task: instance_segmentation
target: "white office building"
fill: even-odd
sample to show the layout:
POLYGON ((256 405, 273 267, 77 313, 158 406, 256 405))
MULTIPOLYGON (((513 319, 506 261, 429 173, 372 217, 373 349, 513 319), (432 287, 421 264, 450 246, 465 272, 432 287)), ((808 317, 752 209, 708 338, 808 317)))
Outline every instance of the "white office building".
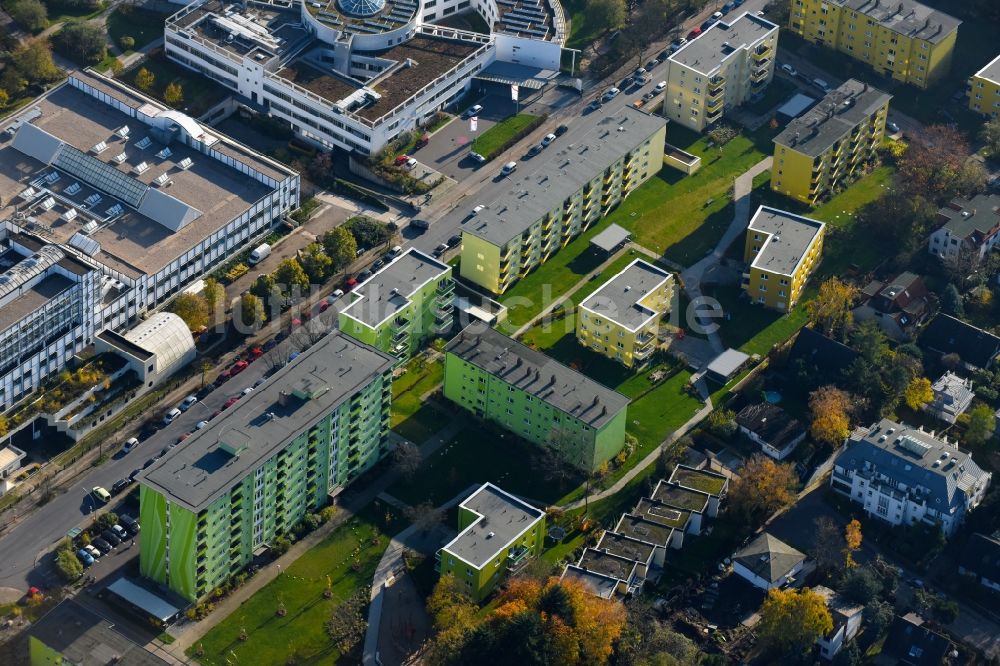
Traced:
POLYGON ((327 148, 336 147, 366 155, 375 153, 402 132, 412 130, 461 96, 476 76, 484 81, 505 82, 485 71, 494 61, 558 71, 566 28, 559 0, 285 0, 228 4, 220 0, 206 0, 187 6, 166 21, 165 52, 171 59, 220 83, 253 106, 289 122, 298 135, 327 148), (466 10, 475 10, 492 30, 486 34, 437 25, 437 21, 466 10))
POLYGON ((983 470, 973 461, 970 453, 959 450, 956 446, 925 431, 884 419, 870 428, 859 428, 848 438, 836 460, 831 478, 831 487, 862 507, 869 516, 881 519, 893 525, 911 525, 921 522, 939 527, 946 536, 952 535, 967 514, 982 501, 991 480, 991 474, 983 470))

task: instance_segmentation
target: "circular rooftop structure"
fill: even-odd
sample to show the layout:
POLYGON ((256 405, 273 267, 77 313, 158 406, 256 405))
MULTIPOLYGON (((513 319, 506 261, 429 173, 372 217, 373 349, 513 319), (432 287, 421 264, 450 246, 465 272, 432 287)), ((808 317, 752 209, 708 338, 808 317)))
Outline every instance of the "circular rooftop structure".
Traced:
POLYGON ((370 17, 385 9, 386 0, 337 0, 337 4, 341 10, 346 14, 357 17, 370 17))

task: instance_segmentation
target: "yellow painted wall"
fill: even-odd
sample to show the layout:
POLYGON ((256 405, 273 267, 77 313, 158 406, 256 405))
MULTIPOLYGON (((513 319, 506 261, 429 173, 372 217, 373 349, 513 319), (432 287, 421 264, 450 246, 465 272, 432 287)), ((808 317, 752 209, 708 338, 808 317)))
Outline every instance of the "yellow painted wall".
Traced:
POLYGON ((970 109, 978 113, 995 117, 1000 114, 1000 94, 1000 84, 978 76, 972 76, 970 87, 969 104, 970 109))
MULTIPOLYGON (((824 226, 791 277, 751 267, 749 282, 744 288, 754 303, 758 303, 772 309, 785 312, 791 309, 798 301, 809 277, 820 261, 825 231, 824 226)), ((745 261, 750 265, 760 249, 770 235, 763 232, 748 229, 745 247, 745 261), (755 239, 755 234, 761 238, 755 239)))

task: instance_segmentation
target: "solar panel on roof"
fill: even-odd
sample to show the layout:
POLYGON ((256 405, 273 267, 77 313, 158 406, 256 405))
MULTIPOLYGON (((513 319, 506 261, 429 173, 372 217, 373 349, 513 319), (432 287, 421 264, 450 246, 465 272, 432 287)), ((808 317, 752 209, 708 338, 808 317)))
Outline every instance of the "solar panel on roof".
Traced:
POLYGON ((123 173, 113 166, 86 154, 67 144, 58 154, 55 161, 56 165, 92 186, 117 198, 132 206, 138 206, 147 189, 146 185, 123 173))
POLYGON ((93 256, 100 251, 100 244, 95 240, 79 232, 77 232, 70 238, 69 243, 71 246, 83 252, 89 256, 93 256))

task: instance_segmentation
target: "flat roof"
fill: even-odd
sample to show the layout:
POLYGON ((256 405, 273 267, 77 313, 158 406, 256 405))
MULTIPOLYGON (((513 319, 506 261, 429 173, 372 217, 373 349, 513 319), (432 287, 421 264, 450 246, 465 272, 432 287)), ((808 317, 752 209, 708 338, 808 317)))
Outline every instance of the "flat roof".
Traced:
POLYGON ((795 118, 799 116, 813 105, 817 100, 810 96, 797 92, 780 107, 777 109, 776 114, 791 118, 795 118))
POLYGON ((485 483, 459 505, 481 516, 441 549, 480 569, 482 568, 544 517, 544 512, 519 499, 490 483, 485 483))
MULTIPOLYGON (((518 237, 546 214, 600 175, 609 167, 665 126, 666 119, 624 105, 609 115, 601 115, 601 111, 574 120, 568 132, 539 156, 519 164, 517 170, 509 176, 486 184, 475 198, 486 207, 463 227, 463 231, 500 247, 518 237)), ((453 215, 456 223, 468 217, 469 209, 461 207, 453 215)))
POLYGON ((661 479, 651 494, 651 498, 670 506, 692 511, 698 513, 704 512, 710 500, 710 494, 682 486, 661 479))
POLYGON ((938 211, 938 217, 944 222, 943 227, 953 235, 963 240, 978 235, 977 242, 981 242, 994 233, 1000 225, 1000 195, 979 193, 970 198, 955 198, 938 211))
POLYGON ((139 476, 140 482, 187 509, 196 512, 206 507, 306 430, 366 386, 377 376, 391 369, 395 358, 338 332, 332 332, 287 364, 263 384, 212 421, 207 427, 194 433, 139 476), (234 456, 226 450, 239 451, 234 456))
POLYGON ((657 290, 666 282, 672 280, 671 274, 641 259, 636 259, 597 290, 581 303, 582 307, 611 321, 629 330, 637 330, 652 319, 663 314, 664 310, 656 310, 643 303, 644 299, 657 290))
POLYGON ((164 666, 168 663, 116 630, 114 624, 107 619, 86 608, 73 599, 65 599, 28 628, 27 634, 61 655, 70 663, 80 666, 104 666, 113 663, 129 666, 164 666))
MULTIPOLYGON (((58 87, 26 109, 20 117, 38 129, 19 139, 24 127, 12 139, 7 132, 0 133, 0 200, 9 205, 0 211, 0 218, 13 214, 12 202, 36 219, 32 230, 51 242, 66 244, 91 220, 97 228, 86 235, 100 246, 93 258, 132 278, 157 272, 241 214, 274 189, 179 141, 170 142, 168 154, 153 135, 153 128, 67 83, 58 87), (60 179, 43 186, 55 195, 55 206, 43 207, 46 195, 40 194, 29 207, 19 195, 26 189, 28 182, 57 171, 60 179), (81 153, 84 163, 69 167, 58 145, 70 146, 81 153), (184 224, 176 231, 149 216, 184 224), (125 125, 131 130, 124 140, 115 133, 125 125), (164 173, 169 178, 162 187, 153 181, 164 173), (116 217, 108 213, 117 203, 123 207, 116 217), (89 205, 86 200, 97 193, 102 200, 89 205), (78 217, 68 220, 63 215, 73 208, 78 217), (48 165, 51 157, 64 166, 59 168, 48 165), (139 148, 139 144, 149 138, 149 147, 139 148), (103 143, 105 147, 98 153, 92 149, 103 143), (144 163, 147 167, 141 173, 135 169, 144 163), (116 158, 122 153, 126 158, 119 164, 116 158)), ((74 73, 72 77, 147 115, 191 120, 117 83, 86 71, 74 73)), ((202 126, 194 125, 215 149, 280 182, 296 174, 202 126)))
POLYGON ((56 296, 75 285, 73 281, 57 273, 51 273, 35 284, 22 292, 19 296, 0 308, 0 312, 5 320, 0 330, 4 330, 42 307, 56 296))
POLYGON ((741 48, 749 48, 771 33, 778 30, 777 25, 753 13, 746 12, 732 19, 723 18, 697 37, 686 44, 670 56, 669 60, 709 76, 718 69, 724 61, 741 48))
POLYGON ((650 498, 642 498, 636 504, 633 513, 647 520, 659 523, 665 526, 677 529, 685 529, 690 519, 691 511, 669 506, 650 498))
POLYGON ((957 29, 962 22, 949 14, 912 0, 893 0, 889 3, 885 0, 831 0, 832 2, 867 16, 890 30, 902 35, 935 43, 940 42, 957 29))
POLYGON ((735 372, 750 358, 748 354, 732 348, 729 348, 714 358, 707 366, 706 370, 725 378, 729 377, 735 372))
POLYGON ((664 524, 633 513, 624 513, 620 518, 614 530, 615 532, 652 543, 658 546, 667 546, 675 529, 664 524))
POLYGON ((375 329, 411 302, 412 295, 430 281, 442 279, 452 268, 413 248, 409 250, 393 260, 365 281, 355 287, 351 293, 352 302, 340 312, 375 329))
POLYGON ((645 564, 649 562, 657 546, 645 540, 638 540, 630 536, 606 530, 595 548, 639 563, 645 564))
POLYGON ((565 579, 567 578, 579 581, 583 585, 593 594, 602 598, 609 599, 613 598, 617 589, 619 582, 616 578, 599 573, 595 571, 590 571, 574 564, 570 564, 565 569, 560 579, 565 579))
POLYGON ((580 568, 608 576, 626 582, 630 581, 638 565, 634 560, 597 549, 588 546, 577 564, 580 568))
POLYGON ((1000 54, 978 71, 974 76, 988 80, 1000 86, 1000 54))
POLYGON ((115 581, 107 587, 108 591, 118 596, 144 611, 162 622, 167 622, 178 615, 182 609, 174 605, 165 599, 123 577, 115 581))
POLYGON ((821 233, 826 224, 809 218, 766 206, 760 206, 748 225, 748 232, 758 231, 768 235, 752 263, 751 267, 781 275, 792 276, 814 242, 821 233))
POLYGON ((629 405, 629 398, 550 358, 516 341, 481 323, 472 323, 448 343, 445 350, 507 383, 535 396, 557 409, 597 429, 601 428, 629 405))
POLYGON ((801 116, 793 119, 774 139, 774 143, 812 157, 822 155, 836 143, 847 139, 858 125, 866 121, 890 101, 892 96, 861 81, 849 79, 840 86, 826 94, 821 101, 801 116))
POLYGON ((701 491, 715 497, 720 497, 725 490, 729 480, 723 475, 713 472, 681 465, 677 465, 671 475, 669 481, 685 487, 701 491))
POLYGON ((591 240, 591 245, 606 252, 612 252, 624 243, 631 239, 631 232, 616 224, 611 224, 603 230, 594 236, 591 240))

